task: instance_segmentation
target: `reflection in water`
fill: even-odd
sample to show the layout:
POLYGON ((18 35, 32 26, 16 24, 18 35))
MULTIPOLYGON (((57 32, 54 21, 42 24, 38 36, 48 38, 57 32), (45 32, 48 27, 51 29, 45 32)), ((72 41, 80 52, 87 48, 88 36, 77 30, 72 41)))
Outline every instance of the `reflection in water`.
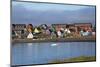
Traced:
POLYGON ((31 44, 33 43, 28 43, 29 46, 33 45, 31 44))
POLYGON ((63 60, 67 58, 71 58, 81 56, 95 56, 95 42, 67 42, 59 43, 61 42, 55 43, 51 42, 49 43, 20 43, 16 44, 18 43, 12 45, 12 65, 20 65, 35 64, 42 64, 47 63, 54 60, 63 60))
POLYGON ((59 44, 53 43, 55 44, 51 44, 51 46, 57 46, 59 44))

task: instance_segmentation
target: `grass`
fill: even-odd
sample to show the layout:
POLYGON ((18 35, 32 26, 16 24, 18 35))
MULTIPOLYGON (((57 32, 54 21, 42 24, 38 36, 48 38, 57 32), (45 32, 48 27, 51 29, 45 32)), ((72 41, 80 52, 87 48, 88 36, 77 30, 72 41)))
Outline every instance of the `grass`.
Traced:
POLYGON ((92 61, 96 61, 96 57, 94 56, 81 56, 79 57, 71 58, 63 60, 64 61, 59 60, 55 60, 50 62, 51 63, 66 63, 69 62, 67 63, 72 62, 85 62, 92 61))

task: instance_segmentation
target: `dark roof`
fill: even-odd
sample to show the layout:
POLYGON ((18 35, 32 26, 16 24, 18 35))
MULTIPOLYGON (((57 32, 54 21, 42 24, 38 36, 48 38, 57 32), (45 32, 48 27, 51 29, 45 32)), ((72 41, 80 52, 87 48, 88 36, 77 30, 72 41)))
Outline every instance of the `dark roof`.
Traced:
POLYGON ((88 24, 93 25, 90 23, 74 23, 74 25, 76 25, 79 24, 77 25, 82 24, 88 24))
POLYGON ((51 24, 54 25, 65 25, 66 27, 66 25, 70 26, 74 26, 74 24, 51 24))
POLYGON ((26 24, 11 24, 14 26, 26 26, 26 24))
POLYGON ((16 31, 20 31, 25 29, 21 28, 16 29, 14 28, 11 30, 16 31))
POLYGON ((74 25, 72 24, 51 24, 54 25, 74 25))
POLYGON ((23 29, 27 26, 24 24, 12 24, 12 30, 25 30, 23 29))
POLYGON ((92 24, 90 23, 74 23, 75 26, 80 26, 87 25, 92 26, 92 24))

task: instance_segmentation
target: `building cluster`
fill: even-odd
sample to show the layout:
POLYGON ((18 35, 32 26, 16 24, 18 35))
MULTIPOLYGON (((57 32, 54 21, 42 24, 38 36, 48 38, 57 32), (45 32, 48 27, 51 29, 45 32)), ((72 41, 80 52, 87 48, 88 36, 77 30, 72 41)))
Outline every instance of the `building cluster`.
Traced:
POLYGON ((60 38, 75 37, 90 36, 95 36, 95 29, 93 28, 91 23, 77 23, 73 24, 52 24, 49 26, 45 24, 42 24, 38 26, 35 26, 31 24, 25 25, 27 24, 12 24, 12 38, 15 39, 39 39, 37 38, 41 39, 46 38, 44 39, 49 38, 60 38))

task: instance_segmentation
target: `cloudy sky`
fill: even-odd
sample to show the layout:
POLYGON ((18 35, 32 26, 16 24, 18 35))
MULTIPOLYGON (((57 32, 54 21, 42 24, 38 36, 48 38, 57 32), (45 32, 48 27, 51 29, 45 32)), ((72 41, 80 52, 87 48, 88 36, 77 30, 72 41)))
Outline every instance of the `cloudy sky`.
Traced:
POLYGON ((70 23, 68 24, 73 23, 90 23, 95 24, 95 7, 93 6, 88 6, 72 5, 56 4, 43 3, 39 3, 23 2, 19 2, 13 1, 12 4, 12 23, 14 23, 18 24, 22 23, 26 24, 31 23, 34 25, 47 24, 52 24, 61 23, 59 24, 64 23, 70 23))

